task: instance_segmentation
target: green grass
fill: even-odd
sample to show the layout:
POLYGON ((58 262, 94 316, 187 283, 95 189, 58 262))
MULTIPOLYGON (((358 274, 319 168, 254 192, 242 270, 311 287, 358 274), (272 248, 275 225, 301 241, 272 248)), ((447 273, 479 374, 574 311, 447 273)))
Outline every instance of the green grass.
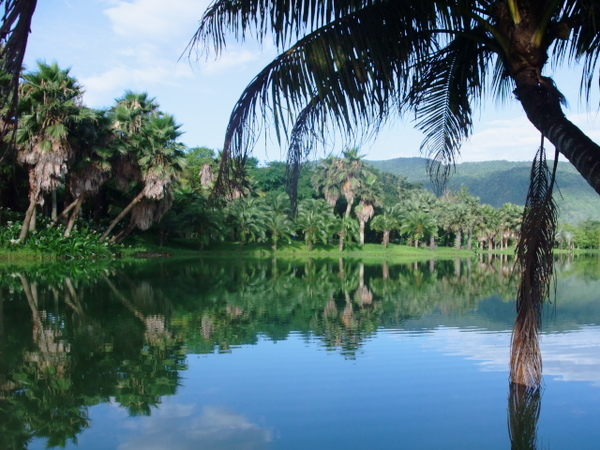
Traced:
MULTIPOLYGON (((252 243, 241 246, 237 243, 222 243, 211 246, 203 250, 193 250, 198 247, 190 242, 186 247, 185 242, 178 242, 176 246, 160 247, 154 244, 147 244, 142 247, 144 251, 168 254, 174 257, 185 256, 195 256, 242 257, 313 258, 320 258, 379 259, 383 258, 388 259, 412 261, 435 259, 469 258, 474 256, 475 252, 467 250, 457 250, 450 248, 440 247, 433 251, 426 248, 415 248, 411 246, 391 244, 385 250, 381 244, 349 245, 345 250, 340 252, 337 245, 329 245, 317 244, 311 251, 304 242, 295 241, 289 244, 280 245, 274 252, 270 244, 260 243, 252 243)), ((139 244, 126 252, 132 256, 139 252, 139 244)))

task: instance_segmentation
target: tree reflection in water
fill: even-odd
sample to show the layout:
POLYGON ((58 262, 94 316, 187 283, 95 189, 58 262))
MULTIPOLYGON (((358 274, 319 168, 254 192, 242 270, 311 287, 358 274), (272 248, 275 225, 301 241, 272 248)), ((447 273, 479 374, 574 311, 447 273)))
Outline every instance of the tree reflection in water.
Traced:
MULTIPOLYGON (((327 349, 340 352, 345 358, 354 359, 364 343, 382 327, 396 329, 402 328, 407 319, 424 317, 437 311, 461 314, 473 311, 486 297, 501 296, 508 305, 513 301, 517 282, 510 274, 510 262, 491 259, 485 256, 476 261, 423 261, 407 265, 388 262, 371 264, 350 260, 237 260, 230 263, 151 262, 89 271, 72 268, 16 270, 7 267, 0 275, 0 338, 0 448, 23 448, 35 437, 44 437, 50 446, 62 446, 89 426, 88 407, 113 399, 131 415, 147 415, 160 404, 161 398, 177 391, 185 365, 185 353, 229 352, 236 346, 256 343, 262 336, 275 340, 287 339, 292 332, 316 339, 327 349)), ((510 434, 514 445, 535 441, 535 426, 530 434, 533 438, 525 438, 539 414, 540 394, 530 395, 518 387, 510 386, 510 434)), ((510 324, 502 322, 496 328, 505 330, 510 324)))
POLYGON ((541 408, 541 398, 542 396, 540 387, 530 387, 520 384, 510 383, 509 390, 508 427, 512 450, 532 450, 537 449, 537 426, 541 408))

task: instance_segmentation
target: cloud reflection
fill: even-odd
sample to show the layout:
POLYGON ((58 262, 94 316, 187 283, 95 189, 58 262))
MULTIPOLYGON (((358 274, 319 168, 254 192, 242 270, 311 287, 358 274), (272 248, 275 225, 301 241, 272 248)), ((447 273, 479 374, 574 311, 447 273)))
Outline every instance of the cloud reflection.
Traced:
POLYGON ((265 449, 274 437, 271 431, 253 423, 245 416, 221 406, 205 406, 200 415, 196 414, 195 405, 169 404, 163 404, 158 410, 153 412, 152 416, 134 420, 127 420, 125 427, 136 433, 126 437, 127 441, 118 447, 122 450, 162 450, 167 448, 180 449, 198 449, 202 448, 219 449, 265 449))
MULTIPOLYGON (((568 332, 541 334, 541 344, 544 376, 549 376, 561 381, 586 381, 600 387, 600 327, 589 325, 568 332)), ((431 331, 427 339, 421 339, 422 345, 429 349, 439 350, 448 355, 461 356, 471 360, 477 361, 482 371, 508 371, 509 355, 510 331, 498 332, 490 332, 480 329, 465 329, 446 327, 440 327, 431 331)))

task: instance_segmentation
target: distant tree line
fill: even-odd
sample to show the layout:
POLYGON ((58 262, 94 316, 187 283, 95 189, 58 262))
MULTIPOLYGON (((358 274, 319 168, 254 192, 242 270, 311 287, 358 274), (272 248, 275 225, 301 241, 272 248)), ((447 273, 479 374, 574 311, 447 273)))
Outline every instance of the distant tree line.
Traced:
MULTIPOLYGON (((23 75, 20 86, 19 119, 2 125, 13 132, 14 144, 6 140, 0 165, 0 246, 32 245, 39 249, 67 254, 77 253, 74 248, 93 248, 84 255, 103 256, 109 243, 120 243, 135 230, 148 231, 163 243, 171 239, 185 239, 202 248, 220 241, 237 242, 241 247, 253 241, 267 243, 275 250, 283 243, 299 240, 305 242, 310 251, 317 244, 335 245, 342 251, 350 242, 359 244, 379 242, 385 247, 393 243, 434 248, 439 245, 470 249, 504 249, 514 244, 519 235, 522 207, 509 203, 498 209, 482 203, 467 191, 447 192, 439 197, 402 177, 379 170, 365 162, 356 148, 347 149, 339 157, 333 156, 304 164, 299 176, 297 213, 293 215, 286 189, 286 163, 274 161, 261 168, 257 159, 249 158, 233 191, 218 205, 211 196, 220 159, 220 152, 205 147, 187 148, 178 140, 181 132, 173 116, 160 110, 157 102, 146 93, 126 91, 110 108, 102 110, 88 108, 82 104, 83 88, 67 69, 40 62, 35 69, 23 75), (45 244, 40 236, 44 233, 48 236, 45 244)), ((597 248, 600 244, 600 223, 587 222, 577 226, 564 226, 557 235, 557 245, 564 248, 597 248)))

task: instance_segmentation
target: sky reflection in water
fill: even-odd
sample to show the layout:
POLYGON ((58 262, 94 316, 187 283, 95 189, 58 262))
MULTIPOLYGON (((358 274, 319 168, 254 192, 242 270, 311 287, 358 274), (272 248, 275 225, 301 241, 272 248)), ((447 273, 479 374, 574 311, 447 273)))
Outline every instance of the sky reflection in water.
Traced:
MULTIPOLYGON (((288 312, 252 312, 251 304, 263 309, 265 303, 248 297, 252 286, 257 287, 256 279, 235 286, 228 280, 229 293, 198 289, 198 274, 190 278, 190 287, 175 286, 173 277, 180 269, 171 268, 164 278, 148 276, 154 298, 172 302, 166 329, 184 336, 187 368, 179 370, 179 384, 174 395, 162 395, 149 416, 131 416, 115 397, 89 408, 91 426, 76 437, 81 449, 307 449, 467 448, 510 449, 508 368, 510 332, 515 306, 500 294, 465 294, 459 287, 475 275, 433 276, 443 269, 439 266, 424 277, 425 296, 432 306, 419 311, 414 310, 415 283, 402 280, 424 280, 413 273, 392 270, 391 280, 381 280, 380 269, 362 269, 367 275, 333 291, 317 294, 307 313, 306 302, 290 297, 295 288, 286 291, 286 296, 275 300, 282 307, 293 305, 288 312), (353 294, 361 285, 373 288, 373 300, 353 294), (387 295, 382 283, 394 286, 405 284, 405 288, 387 295), (281 330, 269 329, 269 313, 281 330), (330 292, 334 292, 335 305, 331 305, 330 292), (196 300, 185 297, 193 291, 196 300), (440 283, 454 288, 438 288, 440 283)), ((544 363, 544 386, 536 407, 542 410, 529 437, 532 448, 596 448, 600 437, 600 330, 596 295, 600 281, 570 273, 558 279, 559 304, 545 316, 542 344, 544 363)), ((133 309, 156 308, 139 301, 123 290, 133 309)), ((29 448, 45 448, 46 439, 34 439, 29 448)), ((312 269, 305 268, 299 284, 305 285, 312 269)), ((200 273, 209 279, 215 269, 200 273)), ((76 447, 71 440, 66 447, 76 447)), ((146 339, 153 339, 146 330, 146 339)))

